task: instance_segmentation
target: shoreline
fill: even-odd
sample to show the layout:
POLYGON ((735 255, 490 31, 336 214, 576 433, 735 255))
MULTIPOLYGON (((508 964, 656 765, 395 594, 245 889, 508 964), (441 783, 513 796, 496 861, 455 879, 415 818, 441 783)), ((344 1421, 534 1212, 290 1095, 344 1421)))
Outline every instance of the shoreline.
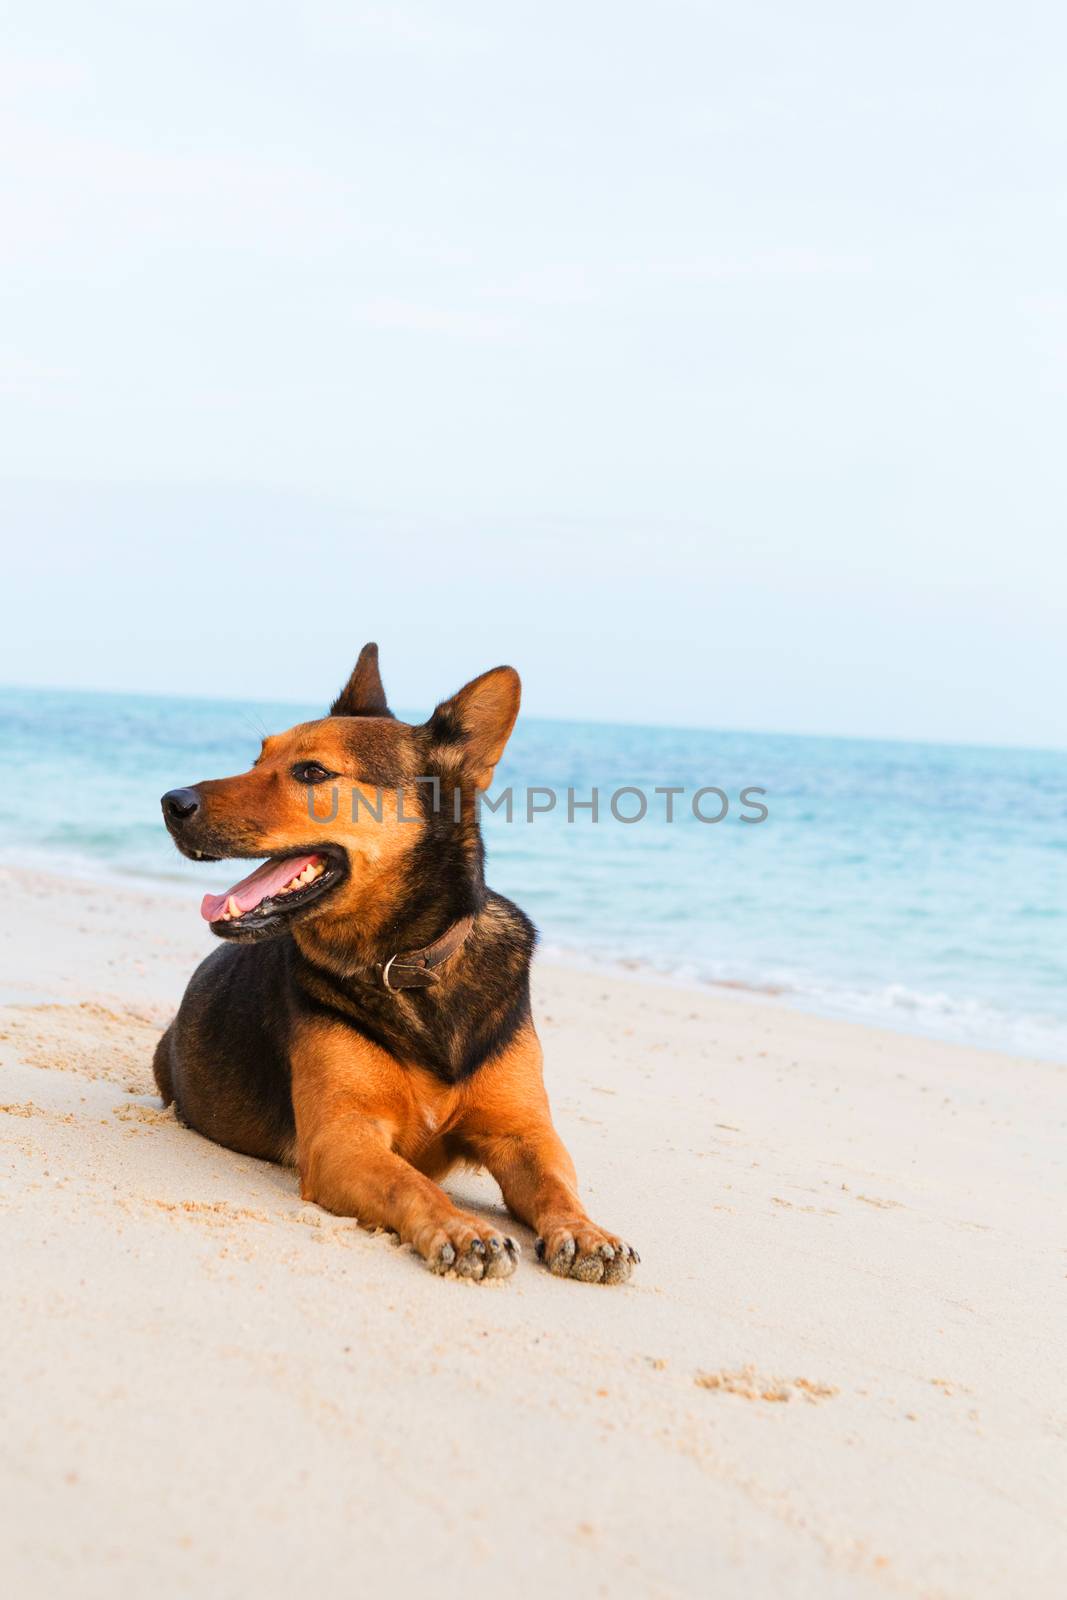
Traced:
MULTIPOLYGON (((700 978, 660 968, 653 960, 637 961, 627 957, 598 957, 542 937, 539 943, 536 965, 689 994, 765 1005, 806 1016, 903 1037, 918 1038, 1013 1059, 1017 1057, 1067 1067, 1067 1044, 1057 1037, 1061 1025, 1051 1020, 1046 1024, 983 1009, 976 1001, 966 1003, 980 1013, 968 1026, 962 1022, 962 1007, 957 1003, 950 1024, 938 1026, 926 1016, 916 1020, 923 1004, 939 997, 915 996, 887 1016, 885 1003, 878 1009, 875 995, 862 995, 852 1004, 856 991, 827 989, 821 996, 785 983, 700 978), (995 1031, 1013 1027, 1023 1036, 1016 1041, 989 1044, 979 1037, 989 1018, 995 1031), (1028 1033, 1055 1034, 1036 1048, 1028 1033)), ((180 873, 158 879, 131 869, 112 868, 101 862, 95 874, 78 858, 68 876, 45 868, 38 872, 0 854, 0 882, 6 874, 18 882, 47 883, 59 889, 88 893, 106 888, 131 897, 134 902, 164 898, 196 925, 198 898, 203 886, 184 881, 180 873)), ((0 998, 6 987, 0 980, 0 998)))

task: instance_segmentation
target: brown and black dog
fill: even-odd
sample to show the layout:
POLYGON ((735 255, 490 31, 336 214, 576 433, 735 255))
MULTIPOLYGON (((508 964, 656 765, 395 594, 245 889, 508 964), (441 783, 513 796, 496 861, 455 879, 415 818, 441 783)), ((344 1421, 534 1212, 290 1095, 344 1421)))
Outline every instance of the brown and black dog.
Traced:
POLYGON ((267 738, 250 772, 171 791, 161 799, 167 827, 180 851, 193 860, 270 857, 226 896, 205 896, 203 914, 224 944, 201 964, 156 1052, 153 1071, 164 1099, 192 1129, 238 1152, 298 1166, 303 1198, 369 1226, 393 1230, 436 1270, 478 1280, 510 1276, 519 1254, 516 1242, 453 1204, 437 1182, 457 1163, 485 1167, 497 1179, 510 1212, 538 1234, 537 1252, 553 1274, 591 1282, 623 1283, 638 1258, 628 1243, 590 1222, 579 1198, 573 1165, 552 1124, 530 1007, 529 968, 536 932, 520 909, 485 886, 478 794, 488 786, 517 717, 519 677, 509 666, 488 671, 443 703, 423 726, 404 725, 388 711, 374 644, 368 644, 328 716, 267 738))

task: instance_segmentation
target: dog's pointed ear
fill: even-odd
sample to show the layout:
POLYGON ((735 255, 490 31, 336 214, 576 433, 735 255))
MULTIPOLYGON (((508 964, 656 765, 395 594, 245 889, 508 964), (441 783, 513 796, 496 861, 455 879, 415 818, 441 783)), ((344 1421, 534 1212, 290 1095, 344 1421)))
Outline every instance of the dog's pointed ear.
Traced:
POLYGON ((443 752, 454 751, 473 784, 480 789, 488 788, 518 715, 521 693, 519 674, 510 666, 501 666, 484 673, 470 682, 455 695, 438 705, 427 725, 433 747, 443 752))
POLYGON ((348 716, 393 717, 388 707, 378 665, 378 645, 370 641, 363 647, 348 682, 330 707, 330 716, 348 716))

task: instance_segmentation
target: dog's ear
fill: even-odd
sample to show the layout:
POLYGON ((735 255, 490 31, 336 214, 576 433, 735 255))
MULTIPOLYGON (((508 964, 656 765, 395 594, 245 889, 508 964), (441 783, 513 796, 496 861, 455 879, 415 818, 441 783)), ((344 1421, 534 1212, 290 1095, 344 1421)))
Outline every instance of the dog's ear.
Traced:
POLYGON ((474 785, 480 789, 488 788, 518 715, 522 685, 518 673, 507 665, 490 670, 471 681, 455 695, 438 705, 426 726, 433 746, 443 753, 447 750, 454 751, 474 785))
POLYGON ((363 647, 348 682, 330 707, 330 716, 350 716, 393 717, 388 708, 378 664, 378 645, 370 641, 363 647))

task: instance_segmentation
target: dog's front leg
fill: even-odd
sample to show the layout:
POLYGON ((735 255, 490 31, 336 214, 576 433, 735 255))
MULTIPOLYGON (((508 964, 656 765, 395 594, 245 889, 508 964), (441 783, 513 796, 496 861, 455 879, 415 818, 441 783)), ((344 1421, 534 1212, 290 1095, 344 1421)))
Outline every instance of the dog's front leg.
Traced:
POLYGON ((640 1257, 626 1241, 592 1223, 580 1199, 574 1164, 553 1125, 542 1078, 540 1047, 531 1026, 472 1088, 473 1104, 460 1131, 460 1146, 468 1157, 484 1165, 498 1182, 509 1211, 536 1232, 538 1254, 553 1275, 609 1284, 625 1282, 640 1257))
POLYGON ((338 1215, 355 1217, 364 1226, 391 1229, 422 1256, 432 1271, 442 1273, 454 1270, 461 1276, 478 1280, 508 1276, 514 1271, 519 1250, 514 1240, 454 1206, 442 1190, 390 1149, 387 1133, 354 1109, 300 1141, 299 1164, 302 1197, 338 1215))
POLYGON ((301 1071, 298 1059, 294 1059, 293 1098, 297 1135, 297 1157, 302 1197, 336 1214, 356 1218, 364 1226, 390 1229, 419 1253, 434 1273, 454 1272, 474 1280, 508 1277, 514 1271, 519 1254, 516 1242, 474 1216, 457 1208, 436 1184, 413 1167, 392 1149, 395 1132, 387 1106, 382 1106, 380 1090, 375 1100, 344 1084, 324 1078, 319 1060, 317 1071, 301 1071))
POLYGON ((624 1239, 593 1224, 579 1198, 573 1164, 550 1120, 518 1132, 469 1134, 462 1141, 467 1153, 486 1167, 499 1184, 508 1210, 537 1233, 537 1254, 554 1275, 610 1284, 626 1281, 640 1257, 624 1239))

